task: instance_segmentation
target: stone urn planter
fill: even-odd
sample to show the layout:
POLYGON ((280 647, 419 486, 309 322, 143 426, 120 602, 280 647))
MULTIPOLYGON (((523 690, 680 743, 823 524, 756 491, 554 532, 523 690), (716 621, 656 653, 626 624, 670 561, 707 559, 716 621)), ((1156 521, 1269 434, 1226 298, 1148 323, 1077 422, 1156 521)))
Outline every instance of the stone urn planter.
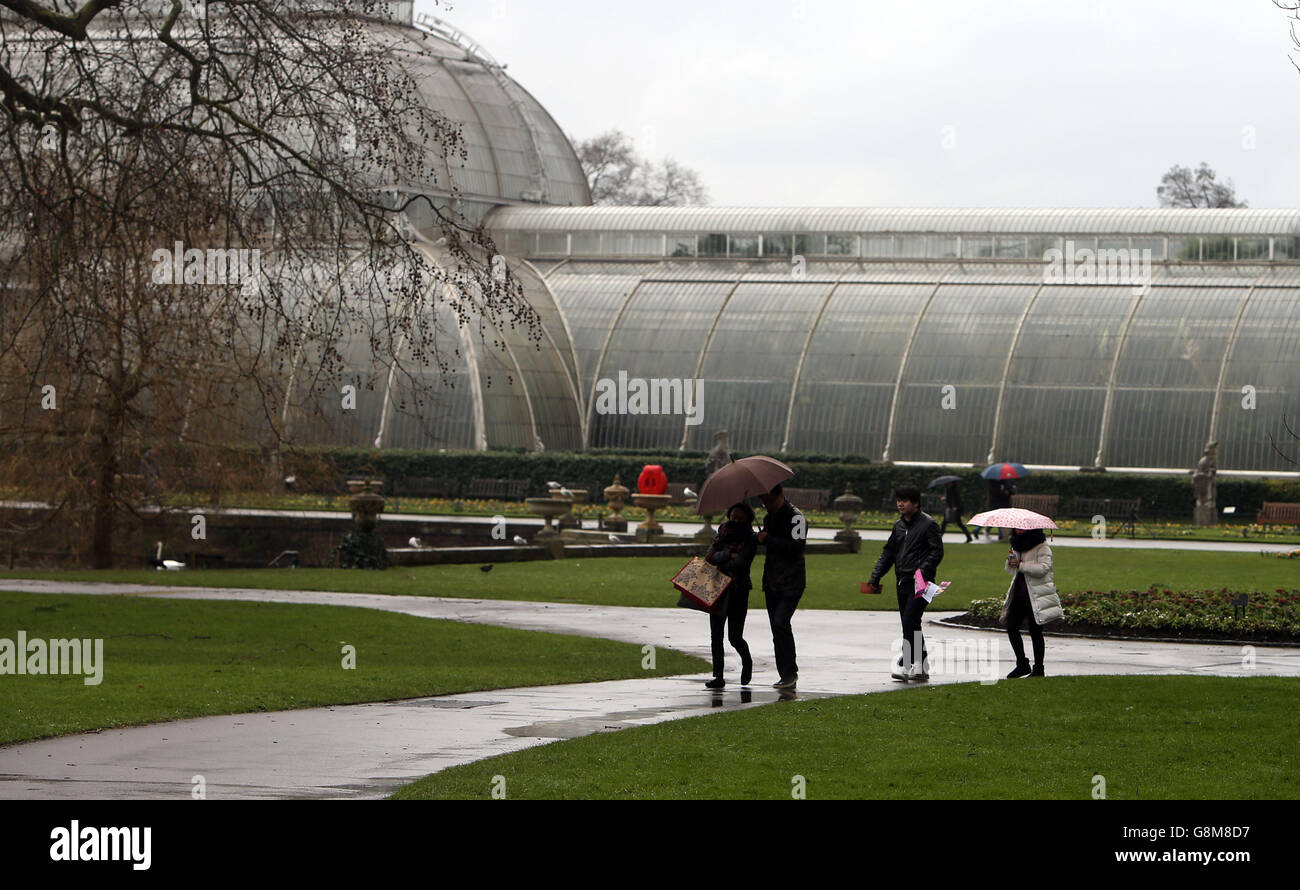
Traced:
POLYGON ((863 502, 861 498, 853 494, 850 487, 847 483, 845 492, 834 500, 833 505, 840 519, 844 524, 844 528, 838 531, 835 536, 836 540, 844 543, 850 552, 859 552, 861 548, 861 535, 853 528, 853 524, 862 512, 863 502))
POLYGON ((625 532, 627 528, 627 521, 621 512, 624 507, 629 494, 629 489, 620 483, 620 477, 617 473, 612 484, 605 488, 602 493, 610 512, 602 521, 602 528, 610 531, 625 532))
POLYGON ((654 515, 656 511, 666 506, 670 500, 670 496, 666 494, 646 494, 636 493, 632 498, 634 505, 646 510, 647 520, 638 526, 637 536, 639 540, 645 540, 651 535, 663 534, 663 528, 655 519, 654 515))
POLYGON ((567 496, 558 489, 551 493, 552 498, 566 502, 569 506, 569 510, 561 514, 557 522, 558 527, 562 529, 581 529, 582 525, 579 517, 573 512, 572 507, 577 504, 586 503, 588 492, 584 489, 569 489, 567 496))

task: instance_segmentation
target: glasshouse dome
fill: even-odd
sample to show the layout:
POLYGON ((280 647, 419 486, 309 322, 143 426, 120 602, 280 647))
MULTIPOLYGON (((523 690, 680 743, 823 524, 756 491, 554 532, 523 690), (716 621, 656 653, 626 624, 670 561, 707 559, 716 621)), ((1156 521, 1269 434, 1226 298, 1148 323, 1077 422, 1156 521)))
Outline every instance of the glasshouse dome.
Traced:
POLYGON ((416 404, 410 380, 370 373, 383 398, 367 401, 350 424, 303 423, 298 432, 322 442, 414 448, 709 448, 715 430, 727 429, 738 451, 851 453, 875 460, 969 463, 1006 459, 1046 466, 1179 469, 1193 466, 1207 441, 1218 440, 1220 469, 1242 472, 1294 471, 1300 413, 1300 210, 729 208, 594 207, 574 150, 547 111, 472 41, 437 19, 411 16, 411 4, 397 2, 373 27, 392 38, 396 58, 418 77, 427 103, 463 125, 470 157, 450 174, 461 190, 464 216, 484 222, 542 319, 543 335, 443 320, 456 359, 437 400, 416 404), (640 381, 677 404, 648 404, 627 396, 640 381))

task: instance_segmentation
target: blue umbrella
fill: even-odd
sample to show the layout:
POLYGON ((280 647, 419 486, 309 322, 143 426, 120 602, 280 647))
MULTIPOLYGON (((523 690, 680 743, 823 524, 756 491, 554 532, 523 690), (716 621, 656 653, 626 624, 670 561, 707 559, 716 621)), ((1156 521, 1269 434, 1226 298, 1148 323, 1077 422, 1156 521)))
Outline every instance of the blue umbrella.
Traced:
POLYGON ((1030 471, 1021 464, 1012 462, 1004 462, 990 465, 981 472, 982 478, 995 480, 1021 478, 1030 475, 1030 471))

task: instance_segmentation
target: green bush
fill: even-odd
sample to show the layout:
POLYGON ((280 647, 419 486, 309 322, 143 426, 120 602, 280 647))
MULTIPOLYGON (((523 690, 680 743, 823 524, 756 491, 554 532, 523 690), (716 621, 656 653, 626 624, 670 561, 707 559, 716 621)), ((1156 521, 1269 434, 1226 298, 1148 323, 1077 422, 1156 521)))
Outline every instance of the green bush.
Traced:
MULTIPOLYGON (((1249 591, 1241 618, 1234 614, 1233 601, 1244 592, 1224 588, 1217 590, 1175 590, 1151 588, 1146 590, 1079 591, 1061 596, 1066 622, 1071 625, 1090 625, 1098 627, 1115 627, 1156 632, 1177 632, 1213 631, 1218 633, 1277 634, 1300 636, 1300 590, 1249 591)), ((997 620, 1003 605, 1003 598, 973 600, 968 614, 984 620, 997 620)))
MULTIPOLYGON (((324 463, 336 469, 323 483, 336 488, 339 476, 375 475, 389 479, 404 477, 453 477, 467 482, 473 478, 527 478, 530 494, 544 494, 547 481, 609 485, 617 473, 631 490, 644 464, 661 464, 671 482, 684 482, 696 486, 702 482, 706 452, 649 452, 606 448, 584 452, 382 450, 356 448, 310 448, 286 453, 286 473, 301 467, 303 478, 324 479, 317 468, 324 463)), ((864 500, 865 509, 872 510, 900 484, 925 485, 936 476, 948 473, 958 476, 968 515, 986 507, 988 486, 976 467, 916 468, 877 463, 859 457, 818 454, 790 454, 781 458, 796 471, 791 487, 829 489, 834 497, 844 492, 846 484, 864 500)), ((1074 498, 1142 498, 1142 518, 1170 517, 1190 520, 1194 499, 1191 475, 1171 476, 1120 475, 1102 472, 1038 473, 1017 482, 1018 492, 1056 494, 1061 497, 1061 515, 1068 515, 1074 498)), ((1300 482, 1281 480, 1220 479, 1218 483, 1218 504, 1237 506, 1240 517, 1251 520, 1263 501, 1300 502, 1300 482)))

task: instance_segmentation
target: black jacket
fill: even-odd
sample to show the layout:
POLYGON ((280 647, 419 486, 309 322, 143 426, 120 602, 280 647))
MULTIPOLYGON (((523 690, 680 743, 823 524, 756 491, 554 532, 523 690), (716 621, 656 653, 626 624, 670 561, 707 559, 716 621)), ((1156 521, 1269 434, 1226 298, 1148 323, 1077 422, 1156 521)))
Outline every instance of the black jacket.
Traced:
POLYGON ((923 512, 918 512, 910 524, 901 518, 896 523, 873 570, 869 583, 878 587, 882 577, 893 567, 899 580, 910 580, 916 569, 920 568, 925 581, 934 581, 938 566, 943 558, 943 546, 939 526, 932 517, 923 512))
POLYGON ((728 589, 728 595, 734 592, 748 593, 752 587, 751 566, 758 546, 756 536, 751 530, 749 534, 739 538, 729 536, 724 538, 721 529, 705 555, 705 561, 714 565, 727 576, 733 578, 733 583, 728 589))
POLYGON ((765 592, 779 596, 797 596, 803 594, 806 582, 804 551, 806 546, 807 526, 802 513, 787 500, 780 509, 765 516, 762 530, 768 533, 765 540, 766 556, 761 587, 765 592), (795 538, 796 527, 802 536, 795 538))

